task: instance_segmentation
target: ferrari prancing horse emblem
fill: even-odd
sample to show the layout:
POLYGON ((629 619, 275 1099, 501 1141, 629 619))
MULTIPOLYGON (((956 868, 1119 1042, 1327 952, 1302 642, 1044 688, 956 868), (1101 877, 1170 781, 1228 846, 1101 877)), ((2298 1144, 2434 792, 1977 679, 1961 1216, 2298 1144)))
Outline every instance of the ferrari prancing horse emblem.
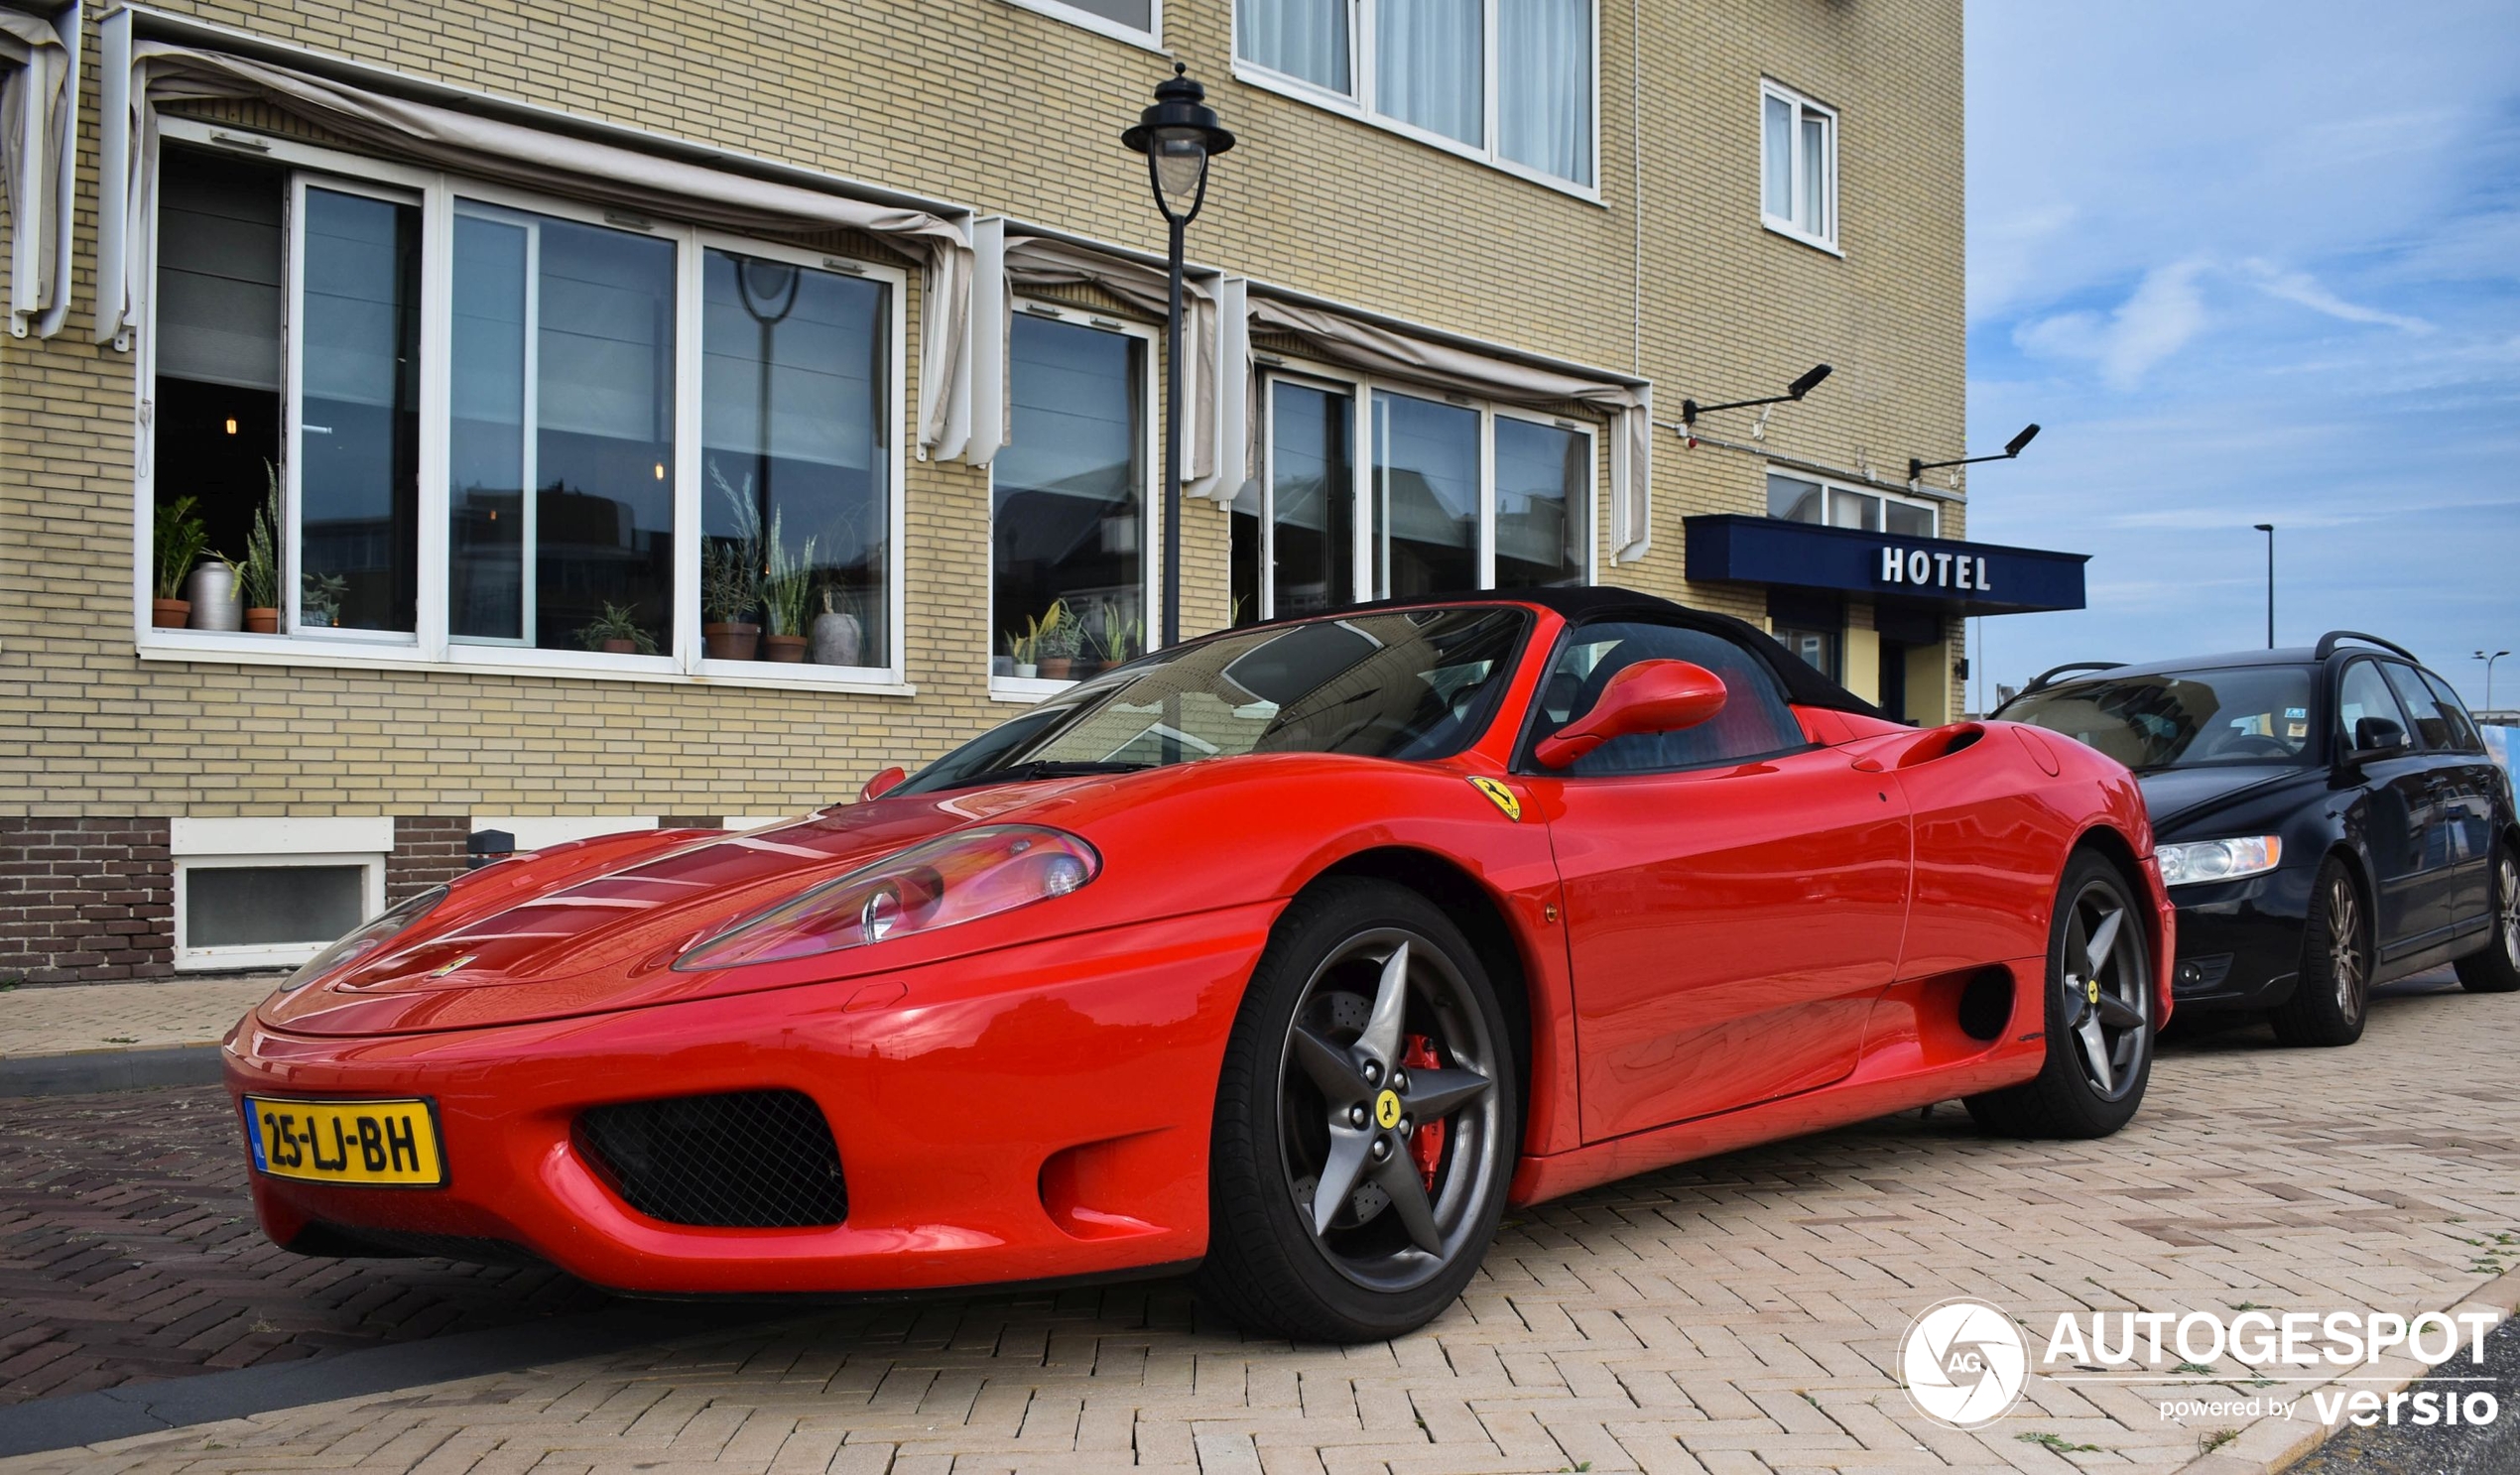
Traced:
POLYGON ((1488 798, 1511 819, 1519 822, 1521 814, 1521 805, 1517 797, 1500 781, 1483 777, 1469 777, 1468 782, 1488 798))
POLYGON ((1378 1096, 1375 1105, 1375 1119, 1378 1125, 1387 1130, 1397 1128, 1402 1118, 1402 1104, 1396 1092, 1385 1088, 1378 1096))
POLYGON ((2087 1002, 2094 1005, 2097 1003, 2100 993, 2100 985, 2095 978, 2086 982, 2086 994, 2087 1002))

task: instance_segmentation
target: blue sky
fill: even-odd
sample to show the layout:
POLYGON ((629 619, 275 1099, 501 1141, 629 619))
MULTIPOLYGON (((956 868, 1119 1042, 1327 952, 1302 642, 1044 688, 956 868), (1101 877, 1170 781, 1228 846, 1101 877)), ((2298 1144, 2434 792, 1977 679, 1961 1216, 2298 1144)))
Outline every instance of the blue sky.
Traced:
MULTIPOLYGON (((2020 461, 1972 468, 1969 538, 2091 553, 2087 610, 1972 621, 1972 699, 2064 660, 2160 659, 2264 645, 2265 553, 2258 522, 2277 524, 2277 640, 2289 646, 2342 626, 2406 643, 2479 705, 2485 685, 2473 649, 2520 648, 2520 12, 2507 0, 2385 9, 2327 3, 1967 1, 1969 413, 1973 450, 1993 450, 2026 421, 2045 429, 2020 461)), ((2495 666, 2495 704, 2520 707, 2520 655, 2495 666)))

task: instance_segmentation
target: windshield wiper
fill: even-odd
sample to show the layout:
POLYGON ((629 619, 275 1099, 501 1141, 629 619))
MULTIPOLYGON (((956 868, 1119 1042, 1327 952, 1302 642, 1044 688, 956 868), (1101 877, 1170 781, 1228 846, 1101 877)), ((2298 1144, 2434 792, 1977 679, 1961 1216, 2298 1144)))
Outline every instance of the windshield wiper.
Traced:
POLYGON ((1129 773, 1156 767, 1152 763, 1129 761, 1088 761, 1035 760, 967 774, 944 788, 971 787, 980 784, 1021 782, 1129 773))

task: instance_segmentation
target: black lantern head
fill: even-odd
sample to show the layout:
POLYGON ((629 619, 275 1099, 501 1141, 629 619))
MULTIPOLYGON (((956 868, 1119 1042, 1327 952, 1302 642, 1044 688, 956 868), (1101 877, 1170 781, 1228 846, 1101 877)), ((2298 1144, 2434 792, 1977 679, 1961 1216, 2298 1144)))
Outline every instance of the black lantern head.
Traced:
POLYGON ((1176 74, 1156 86, 1157 103, 1143 110, 1139 124, 1122 133, 1123 145, 1148 158, 1150 178, 1159 208, 1169 221, 1184 225, 1197 215, 1202 201, 1209 158, 1232 149, 1236 138, 1220 125, 1216 113, 1204 104, 1203 86, 1186 77, 1185 63, 1177 63, 1176 74))

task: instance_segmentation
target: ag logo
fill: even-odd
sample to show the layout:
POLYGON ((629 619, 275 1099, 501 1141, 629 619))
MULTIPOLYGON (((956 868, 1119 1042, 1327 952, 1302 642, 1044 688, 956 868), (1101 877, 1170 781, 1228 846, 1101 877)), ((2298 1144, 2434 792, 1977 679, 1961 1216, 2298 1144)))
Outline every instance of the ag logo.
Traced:
POLYGON ((1378 1096, 1375 1103, 1374 1113, 1377 1124, 1386 1130, 1396 1128, 1402 1119, 1403 1111, 1401 1100, 1393 1090, 1385 1089, 1378 1096))
POLYGON ((1930 1419, 1961 1430, 1980 1428, 2005 1414, 2021 1397, 2027 1378, 2027 1352, 2019 1329, 2010 1317, 1981 1301, 1955 1297, 1935 1304, 1913 1321, 1902 1339, 1900 1354, 1903 1381, 1912 1404, 1930 1419))
POLYGON ((1509 818, 1518 822, 1522 811, 1519 799, 1505 785, 1494 779, 1482 777, 1469 777, 1468 782, 1497 805, 1509 818))

